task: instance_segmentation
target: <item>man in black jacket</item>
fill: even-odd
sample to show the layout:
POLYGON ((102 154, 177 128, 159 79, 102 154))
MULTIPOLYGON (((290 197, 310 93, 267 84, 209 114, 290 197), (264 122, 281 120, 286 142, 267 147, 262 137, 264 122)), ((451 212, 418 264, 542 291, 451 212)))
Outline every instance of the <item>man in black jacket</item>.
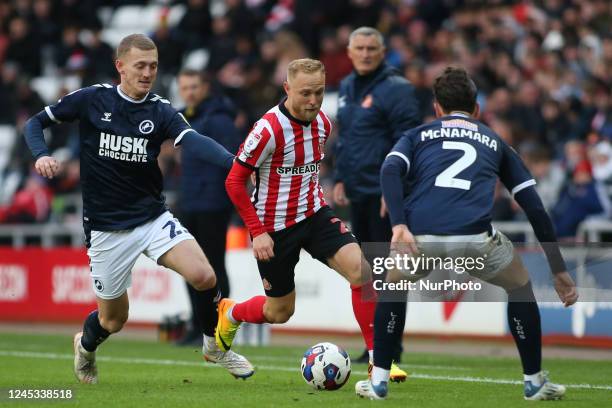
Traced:
MULTIPOLYGON (((351 220, 352 230, 360 242, 390 242, 391 230, 380 188, 379 180, 380 168, 387 154, 403 132, 420 124, 421 120, 413 86, 395 69, 384 62, 385 52, 384 40, 380 32, 371 27, 360 27, 351 33, 348 48, 348 55, 353 64, 354 71, 341 81, 340 86, 337 119, 339 126, 339 135, 336 147, 335 182, 333 197, 335 204, 343 206, 351 203, 351 220)), ((399 360, 401 352, 399 345, 395 360, 399 360)))
MULTIPOLYGON (((218 288, 222 297, 228 297, 230 289, 225 263, 226 236, 232 210, 232 205, 225 191, 224 182, 228 171, 203 162, 187 149, 181 151, 181 172, 179 210, 180 220, 189 230, 206 253, 217 275, 218 288)), ((186 105, 182 112, 193 128, 206 133, 232 153, 236 152, 241 141, 239 133, 234 124, 235 111, 230 101, 226 98, 211 94, 210 83, 203 73, 193 70, 182 70, 178 77, 179 93, 186 105)), ((206 309, 200 306, 204 303, 213 301, 218 295, 217 290, 203 291, 196 291, 187 285, 193 313, 191 328, 179 344, 199 344, 201 335, 197 313, 206 309)))

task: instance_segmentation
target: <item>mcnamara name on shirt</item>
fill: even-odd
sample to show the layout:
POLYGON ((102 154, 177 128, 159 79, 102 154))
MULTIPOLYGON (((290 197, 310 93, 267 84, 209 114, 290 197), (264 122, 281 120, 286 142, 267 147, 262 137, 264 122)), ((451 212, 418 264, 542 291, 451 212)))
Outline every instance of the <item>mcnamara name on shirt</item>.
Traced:
POLYGON ((479 142, 497 152, 498 146, 497 141, 489 136, 482 134, 475 130, 456 127, 443 127, 438 129, 430 129, 422 131, 420 135, 421 141, 437 139, 438 138, 468 138, 479 142))
POLYGON ((142 138, 119 136, 101 132, 100 137, 99 149, 98 154, 103 157, 108 157, 117 160, 132 162, 147 162, 147 153, 146 148, 148 143, 148 139, 142 138))

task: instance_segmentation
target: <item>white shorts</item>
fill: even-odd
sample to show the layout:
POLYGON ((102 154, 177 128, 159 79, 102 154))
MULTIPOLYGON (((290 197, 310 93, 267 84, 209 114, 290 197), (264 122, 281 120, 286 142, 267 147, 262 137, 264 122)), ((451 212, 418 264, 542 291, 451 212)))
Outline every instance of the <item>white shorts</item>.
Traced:
MULTIPOLYGON (((471 275, 485 281, 493 278, 510 264, 514 255, 514 248, 512 243, 502 232, 496 231, 491 237, 488 232, 472 235, 451 236, 421 235, 415 236, 418 248, 424 257, 437 258, 444 258, 449 257, 455 259, 461 257, 475 259, 479 257, 482 267, 473 267, 465 271, 471 275)), ((412 281, 423 278, 429 274, 433 269, 423 268, 405 276, 412 281)))
POLYGON ((115 299, 121 296, 131 285, 131 271, 138 257, 143 254, 157 262, 161 256, 180 242, 194 238, 168 210, 158 217, 131 230, 115 231, 91 231, 90 244, 87 253, 90 260, 90 266, 93 288, 97 297, 104 299, 115 299))

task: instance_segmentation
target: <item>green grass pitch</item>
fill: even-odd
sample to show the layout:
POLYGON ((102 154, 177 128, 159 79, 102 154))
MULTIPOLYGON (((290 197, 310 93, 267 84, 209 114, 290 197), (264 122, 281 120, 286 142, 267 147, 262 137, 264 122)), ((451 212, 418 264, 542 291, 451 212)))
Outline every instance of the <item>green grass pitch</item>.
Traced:
POLYGON ((307 347, 241 347, 236 350, 248 356, 257 368, 256 374, 246 381, 233 379, 225 370, 203 362, 199 350, 192 348, 178 348, 167 344, 114 338, 101 346, 98 353, 99 385, 91 386, 77 384, 72 372, 72 340, 69 336, 12 334, 2 333, 0 337, 0 388, 3 394, 0 398, 1 406, 131 407, 327 407, 368 407, 374 404, 387 407, 523 407, 541 404, 565 407, 612 407, 612 364, 608 361, 584 361, 557 359, 545 361, 545 368, 550 371, 553 381, 569 385, 565 399, 557 402, 529 402, 523 401, 519 360, 514 358, 483 358, 452 355, 452 344, 446 355, 405 353, 402 366, 412 374, 404 384, 391 384, 389 399, 383 402, 360 399, 354 395, 354 385, 357 380, 365 378, 367 366, 354 363, 350 380, 341 390, 330 392, 312 390, 302 379, 299 370, 301 355, 307 347), (22 401, 7 401, 7 388, 38 388, 73 389, 75 400, 58 402, 22 401))

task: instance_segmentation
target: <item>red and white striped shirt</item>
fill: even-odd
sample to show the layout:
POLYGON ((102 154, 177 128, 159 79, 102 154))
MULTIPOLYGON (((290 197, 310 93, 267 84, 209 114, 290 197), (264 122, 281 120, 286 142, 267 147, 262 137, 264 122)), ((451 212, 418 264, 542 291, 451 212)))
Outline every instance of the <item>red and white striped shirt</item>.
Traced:
POLYGON ((326 205, 319 181, 319 165, 324 156, 324 145, 331 131, 331 121, 321 110, 313 121, 305 125, 286 115, 278 106, 271 109, 256 123, 240 148, 237 155, 239 161, 256 170, 257 182, 251 201, 266 232, 283 230, 312 215, 326 205))

